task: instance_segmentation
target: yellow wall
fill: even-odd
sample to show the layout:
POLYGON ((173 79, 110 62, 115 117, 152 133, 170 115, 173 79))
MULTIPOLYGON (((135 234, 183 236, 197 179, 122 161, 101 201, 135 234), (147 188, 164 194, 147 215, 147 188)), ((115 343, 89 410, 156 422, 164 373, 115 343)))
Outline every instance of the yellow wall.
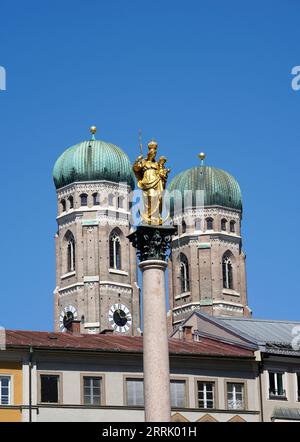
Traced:
MULTIPOLYGON (((21 405, 22 403, 22 367, 21 363, 13 362, 0 362, 0 375, 10 375, 12 378, 12 395, 13 393, 12 402, 12 406, 21 405)), ((22 412, 18 409, 14 409, 7 406, 7 408, 0 408, 0 422, 16 422, 21 421, 22 417, 22 412)))

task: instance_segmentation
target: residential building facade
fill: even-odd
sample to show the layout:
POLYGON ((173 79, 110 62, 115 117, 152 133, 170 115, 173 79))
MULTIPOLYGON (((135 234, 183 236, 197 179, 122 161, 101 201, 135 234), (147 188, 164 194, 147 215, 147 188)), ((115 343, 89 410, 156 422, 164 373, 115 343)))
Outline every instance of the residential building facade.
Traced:
POLYGON ((248 318, 217 318, 195 310, 186 320, 183 325, 177 328, 172 336, 181 339, 185 329, 188 328, 192 339, 198 340, 204 337, 219 339, 224 342, 241 344, 245 343, 257 346, 256 359, 259 365, 259 383, 262 418, 264 422, 277 421, 295 421, 300 422, 300 353, 299 338, 300 322, 290 321, 263 320, 248 318))
MULTIPOLYGON (((7 331, 7 348, 0 353, 0 358, 19 360, 23 370, 23 397, 22 404, 19 408, 23 421, 82 421, 133 422, 144 421, 143 373, 142 358, 142 337, 121 336, 109 334, 88 335, 84 334, 7 331)), ((170 383, 172 414, 172 421, 222 421, 241 421, 252 422, 261 420, 258 381, 258 368, 253 346, 241 345, 231 345, 208 338, 198 342, 192 342, 187 335, 184 340, 171 339, 169 343, 170 353, 170 383)), ((15 403, 7 404, 7 411, 13 408, 15 403)))

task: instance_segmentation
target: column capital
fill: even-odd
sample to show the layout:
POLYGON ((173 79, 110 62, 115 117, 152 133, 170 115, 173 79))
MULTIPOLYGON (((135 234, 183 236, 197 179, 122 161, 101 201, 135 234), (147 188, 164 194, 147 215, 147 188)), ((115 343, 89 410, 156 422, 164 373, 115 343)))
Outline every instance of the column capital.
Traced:
POLYGON ((152 268, 161 270, 165 271, 167 267, 167 262, 160 260, 152 260, 148 259, 150 260, 141 261, 139 264, 140 269, 143 271, 149 268, 152 268))
POLYGON ((138 226, 137 229, 128 236, 129 241, 132 243, 133 247, 137 249, 137 254, 141 262, 150 261, 165 261, 167 256, 167 252, 170 246, 171 239, 173 235, 177 232, 177 228, 171 225, 167 226, 159 226, 145 225, 141 224, 143 225, 138 226))

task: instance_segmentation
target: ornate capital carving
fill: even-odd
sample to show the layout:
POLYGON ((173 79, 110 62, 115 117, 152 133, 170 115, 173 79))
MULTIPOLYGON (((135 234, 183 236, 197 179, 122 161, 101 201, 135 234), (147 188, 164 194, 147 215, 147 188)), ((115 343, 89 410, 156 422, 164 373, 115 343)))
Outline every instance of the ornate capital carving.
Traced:
POLYGON ((176 232, 176 228, 171 226, 149 226, 141 225, 137 227, 135 232, 131 233, 128 237, 129 241, 132 243, 133 247, 137 249, 137 254, 140 260, 140 261, 153 260, 160 260, 165 261, 172 237, 176 232))

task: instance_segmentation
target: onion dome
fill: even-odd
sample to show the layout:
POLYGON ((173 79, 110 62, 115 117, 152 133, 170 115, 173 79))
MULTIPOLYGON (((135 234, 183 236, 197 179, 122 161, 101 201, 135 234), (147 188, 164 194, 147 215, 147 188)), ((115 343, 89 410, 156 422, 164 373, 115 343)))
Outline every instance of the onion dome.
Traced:
POLYGON ((121 148, 111 143, 95 139, 96 127, 93 126, 89 129, 92 135, 91 140, 82 142, 71 147, 64 151, 57 160, 54 166, 53 173, 54 182, 57 189, 74 182, 87 181, 96 181, 103 180, 117 183, 122 182, 126 182, 133 190, 134 186, 134 177, 131 164, 128 156, 121 148))
POLYGON ((180 198, 180 193, 182 196, 182 202, 183 200, 185 191, 192 191, 192 206, 196 208, 196 192, 200 190, 204 192, 204 207, 215 206, 220 206, 226 208, 242 211, 242 194, 238 183, 234 177, 224 170, 209 166, 204 165, 205 154, 201 153, 199 156, 201 163, 199 166, 191 168, 176 175, 171 181, 168 189, 170 193, 174 191, 174 197, 171 196, 171 214, 174 210, 174 198, 180 198))

